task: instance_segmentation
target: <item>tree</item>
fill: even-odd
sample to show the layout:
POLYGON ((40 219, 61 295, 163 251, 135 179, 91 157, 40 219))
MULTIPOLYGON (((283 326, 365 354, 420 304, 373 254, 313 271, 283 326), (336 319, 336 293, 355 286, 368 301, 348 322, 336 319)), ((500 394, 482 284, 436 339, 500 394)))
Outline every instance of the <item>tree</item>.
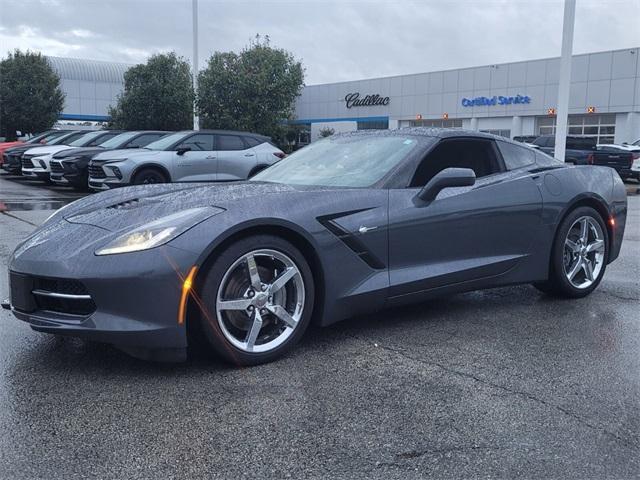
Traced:
POLYGON ((130 130, 178 130, 191 128, 193 124, 193 108, 194 96, 190 66, 184 59, 172 52, 167 54, 157 54, 150 57, 146 64, 137 65, 127 70, 124 76, 124 91, 119 97, 116 107, 110 107, 111 127, 130 130))
POLYGON ((15 139, 17 130, 23 134, 40 132, 49 129, 58 118, 63 108, 65 98, 60 86, 60 80, 57 74, 41 54, 28 51, 24 52, 17 49, 0 62, 0 135, 10 139, 15 139))
POLYGON ((283 121, 292 118, 295 98, 299 95, 304 84, 304 70, 301 63, 285 50, 271 47, 268 36, 263 40, 258 36, 238 54, 231 52, 215 52, 208 61, 207 68, 199 74, 197 106, 203 127, 212 128, 244 130, 284 139, 285 131, 283 121))
POLYGON ((335 134, 335 130, 332 128, 327 127, 325 128, 320 129, 319 134, 319 135, 321 138, 325 138, 331 136, 335 134))

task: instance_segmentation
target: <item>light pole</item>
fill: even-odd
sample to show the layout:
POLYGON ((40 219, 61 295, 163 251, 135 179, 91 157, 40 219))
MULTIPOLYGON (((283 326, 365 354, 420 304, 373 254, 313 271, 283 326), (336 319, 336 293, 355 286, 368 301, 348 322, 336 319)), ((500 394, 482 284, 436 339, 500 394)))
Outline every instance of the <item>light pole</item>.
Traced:
MULTIPOLYGON (((193 91, 197 94, 198 57, 198 0, 192 0, 192 15, 193 25, 192 29, 193 35, 193 47, 192 70, 193 91)), ((196 104, 194 100, 193 130, 199 130, 199 117, 197 113, 196 104)))
POLYGON ((564 11, 561 56, 559 78, 558 98, 556 123, 555 144, 554 157, 561 161, 565 161, 566 139, 567 131, 569 100, 571 73, 572 51, 575 17, 576 0, 565 0, 564 11))

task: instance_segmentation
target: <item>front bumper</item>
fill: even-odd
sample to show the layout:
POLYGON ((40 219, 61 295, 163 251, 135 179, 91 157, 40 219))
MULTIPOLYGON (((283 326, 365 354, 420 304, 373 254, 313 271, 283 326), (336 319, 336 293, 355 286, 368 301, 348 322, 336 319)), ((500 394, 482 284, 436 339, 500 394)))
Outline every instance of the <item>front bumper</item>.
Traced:
MULTIPOLYGON (((151 359, 181 360, 185 358, 187 344, 186 327, 178 321, 179 304, 181 299, 183 278, 196 260, 195 253, 166 245, 145 251, 118 255, 97 256, 92 252, 104 243, 105 231, 97 227, 69 223, 63 220, 63 226, 52 226, 51 241, 43 240, 36 235, 17 248, 9 267, 12 311, 17 318, 26 322, 36 331, 64 335, 69 335, 112 344, 136 356, 151 359), (42 278, 50 285, 59 282, 76 282, 84 288, 80 296, 89 296, 94 308, 84 309, 69 307, 66 299, 60 303, 42 302, 42 278)), ((49 292, 59 287, 47 287, 49 293, 68 294, 68 291, 49 292)))
POLYGON ((39 180, 49 180, 50 172, 46 170, 33 168, 29 169, 22 167, 22 175, 26 177, 35 178, 39 180))
POLYGON ((50 178, 51 182, 57 185, 68 185, 70 182, 61 174, 57 174, 51 173, 50 178))
POLYGON ((121 183, 116 179, 108 179, 110 178, 103 179, 99 179, 89 178, 88 183, 89 188, 100 191, 115 188, 127 185, 121 183))

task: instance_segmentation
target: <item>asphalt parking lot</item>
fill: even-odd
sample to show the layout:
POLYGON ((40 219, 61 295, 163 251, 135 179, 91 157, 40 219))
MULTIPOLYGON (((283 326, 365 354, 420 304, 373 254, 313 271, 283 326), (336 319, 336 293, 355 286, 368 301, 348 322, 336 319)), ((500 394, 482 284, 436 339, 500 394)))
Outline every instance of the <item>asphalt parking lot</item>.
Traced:
MULTIPOLYGON (((133 359, 109 346, 35 333, 5 310, 0 312, 0 478, 386 478, 639 478, 640 468, 640 196, 630 195, 627 229, 620 259, 609 266, 600 288, 585 300, 551 300, 528 285, 470 293, 350 320, 325 329, 312 329, 292 355, 271 364, 239 370, 204 357, 175 365, 153 364, 133 359)), ((56 208, 78 196, 65 189, 46 188, 26 180, 0 178, 0 296, 7 297, 6 264, 13 248, 56 208)))

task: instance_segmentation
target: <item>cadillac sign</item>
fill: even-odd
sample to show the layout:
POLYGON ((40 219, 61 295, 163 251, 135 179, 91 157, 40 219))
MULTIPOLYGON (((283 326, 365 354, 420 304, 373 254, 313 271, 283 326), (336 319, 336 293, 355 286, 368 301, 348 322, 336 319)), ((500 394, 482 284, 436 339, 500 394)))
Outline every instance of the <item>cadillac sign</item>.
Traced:
POLYGON ((376 106, 384 106, 388 105, 390 101, 390 97, 383 97, 378 94, 368 95, 361 99, 358 91, 354 93, 350 93, 345 96, 346 107, 349 109, 353 107, 376 106))

